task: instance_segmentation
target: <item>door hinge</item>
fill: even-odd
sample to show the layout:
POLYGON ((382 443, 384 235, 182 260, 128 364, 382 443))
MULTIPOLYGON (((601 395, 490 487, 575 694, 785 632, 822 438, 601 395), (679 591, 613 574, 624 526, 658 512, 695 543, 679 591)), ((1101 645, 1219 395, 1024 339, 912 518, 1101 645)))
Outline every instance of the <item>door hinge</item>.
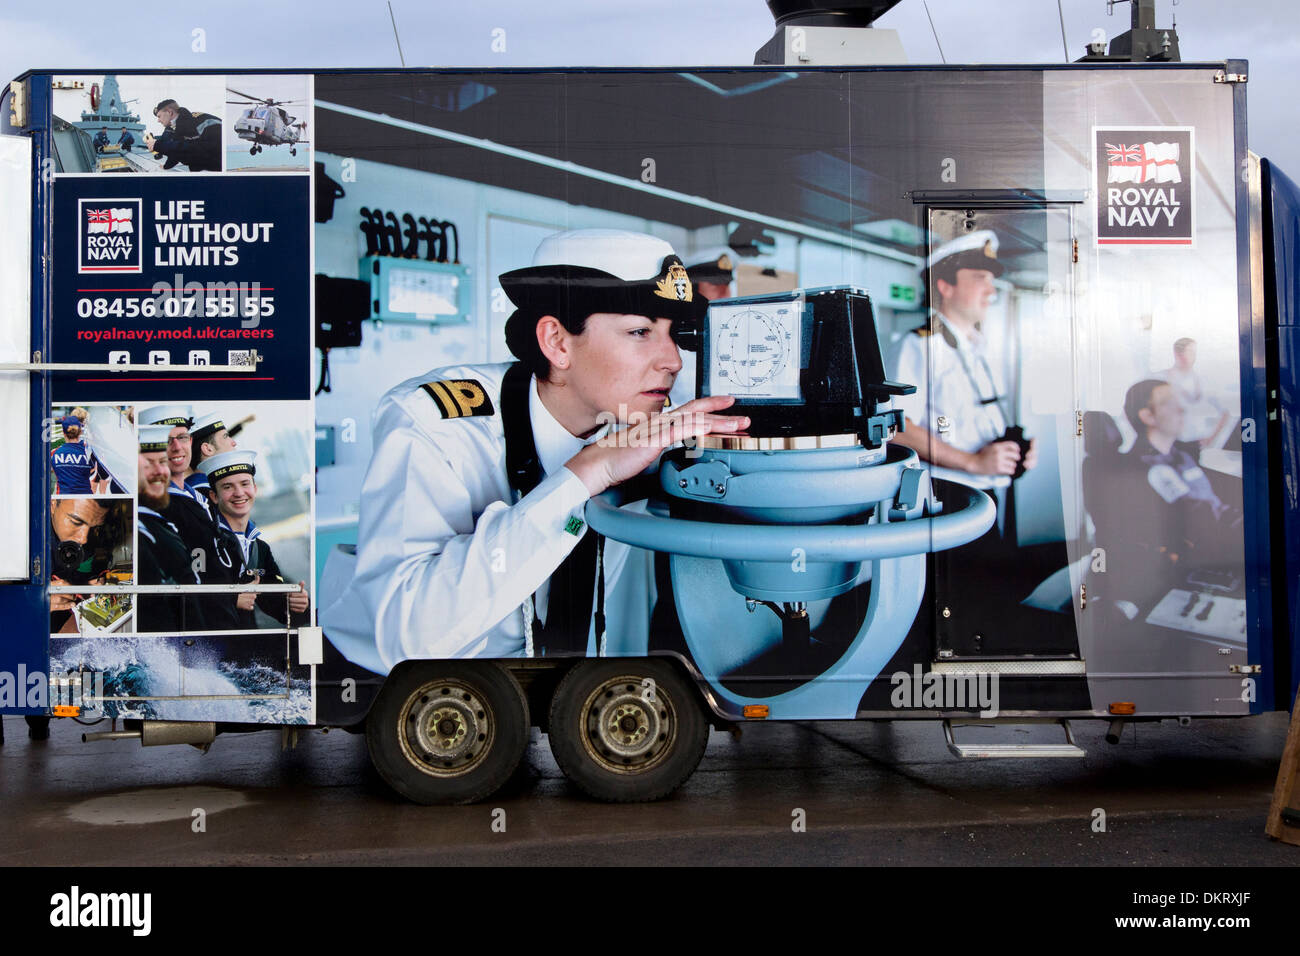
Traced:
POLYGON ((1246 83, 1248 79, 1247 73, 1228 73, 1224 71, 1216 71, 1213 80, 1216 83, 1225 84, 1246 83))
POLYGON ((1080 608, 1081 610, 1085 608, 1087 603, 1086 584, 1081 584, 1080 589, 1080 608))
POLYGON ((1084 414, 1082 410, 1076 410, 1076 437, 1083 437, 1084 431, 1084 414))
POLYGON ((32 579, 39 579, 41 572, 41 561, 39 557, 35 557, 32 561, 32 579))
POLYGON ((1230 673, 1239 674, 1258 674, 1262 673, 1262 665, 1238 664, 1234 664, 1229 667, 1230 673))
POLYGON ((1077 238, 1073 238, 1072 241, 1072 263, 1078 263, 1079 259, 1079 246, 1077 238))

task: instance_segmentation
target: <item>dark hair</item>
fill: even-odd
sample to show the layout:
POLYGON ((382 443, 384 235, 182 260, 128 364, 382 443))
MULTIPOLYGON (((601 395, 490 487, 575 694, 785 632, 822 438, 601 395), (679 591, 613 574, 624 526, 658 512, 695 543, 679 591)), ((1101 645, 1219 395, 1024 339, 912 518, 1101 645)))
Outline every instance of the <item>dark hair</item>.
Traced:
MULTIPOLYGON (((520 310, 515 311, 506 322, 505 333, 507 348, 540 380, 549 380, 552 366, 537 343, 536 326, 544 314, 520 310)), ((589 315, 576 316, 567 313, 555 316, 567 331, 575 335, 583 335, 589 315)))
POLYGON ((192 447, 190 467, 196 471, 199 469, 199 465, 203 458, 202 447, 205 443, 211 444, 209 439, 215 436, 215 433, 205 436, 202 440, 192 441, 192 447))
POLYGON ((922 298, 920 306, 924 308, 937 308, 937 302, 941 297, 937 285, 938 280, 942 280, 956 286, 957 278, 957 266, 956 257, 950 256, 932 266, 925 268, 921 274, 922 298))
POLYGON ((68 441, 76 441, 81 432, 82 429, 80 425, 68 425, 63 428, 65 436, 68 441))
POLYGON ((1154 391, 1157 387, 1169 385, 1165 380, 1157 379, 1145 379, 1131 386, 1126 394, 1124 402, 1124 411, 1128 420, 1140 436, 1144 434, 1147 425, 1139 419, 1139 412, 1144 409, 1149 408, 1154 391))

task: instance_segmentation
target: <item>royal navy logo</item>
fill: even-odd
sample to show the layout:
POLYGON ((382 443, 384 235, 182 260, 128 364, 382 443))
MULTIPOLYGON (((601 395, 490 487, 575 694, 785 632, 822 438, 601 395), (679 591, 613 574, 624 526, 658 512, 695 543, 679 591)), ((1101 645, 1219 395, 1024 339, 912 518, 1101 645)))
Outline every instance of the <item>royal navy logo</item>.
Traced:
POLYGON ((660 297, 671 300, 689 302, 693 300, 693 289, 686 269, 679 258, 674 256, 665 258, 665 268, 661 277, 657 280, 654 294, 660 297))
POLYGON ((78 199, 79 273, 142 273, 142 262, 140 236, 142 199, 113 198, 109 199, 78 199))
POLYGON ((1097 244, 1102 245, 1193 245, 1194 133, 1192 127, 1094 127, 1094 158, 1097 193, 1097 244))

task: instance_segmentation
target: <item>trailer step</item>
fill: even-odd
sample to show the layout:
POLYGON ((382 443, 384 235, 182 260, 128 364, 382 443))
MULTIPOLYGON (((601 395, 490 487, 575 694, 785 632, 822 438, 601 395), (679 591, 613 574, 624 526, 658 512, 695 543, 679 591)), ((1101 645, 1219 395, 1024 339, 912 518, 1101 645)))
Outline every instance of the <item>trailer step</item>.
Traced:
POLYGON ((1065 744, 960 744, 955 741, 953 726, 976 726, 986 728, 993 726, 1032 722, 1020 720, 1002 722, 988 721, 955 721, 946 718, 943 722, 943 730, 948 748, 956 757, 964 759, 1015 758, 1080 758, 1086 756, 1086 751, 1075 743, 1068 720, 1063 719, 1052 721, 1063 728, 1066 740, 1065 744))

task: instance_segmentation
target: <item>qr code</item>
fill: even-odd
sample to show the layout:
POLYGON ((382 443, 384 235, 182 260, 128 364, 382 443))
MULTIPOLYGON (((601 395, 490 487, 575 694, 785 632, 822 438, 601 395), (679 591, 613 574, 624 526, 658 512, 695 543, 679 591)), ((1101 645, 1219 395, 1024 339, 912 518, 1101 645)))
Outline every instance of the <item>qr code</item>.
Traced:
POLYGON ((229 350, 227 364, 233 366, 240 366, 247 367, 256 365, 253 350, 229 350))

